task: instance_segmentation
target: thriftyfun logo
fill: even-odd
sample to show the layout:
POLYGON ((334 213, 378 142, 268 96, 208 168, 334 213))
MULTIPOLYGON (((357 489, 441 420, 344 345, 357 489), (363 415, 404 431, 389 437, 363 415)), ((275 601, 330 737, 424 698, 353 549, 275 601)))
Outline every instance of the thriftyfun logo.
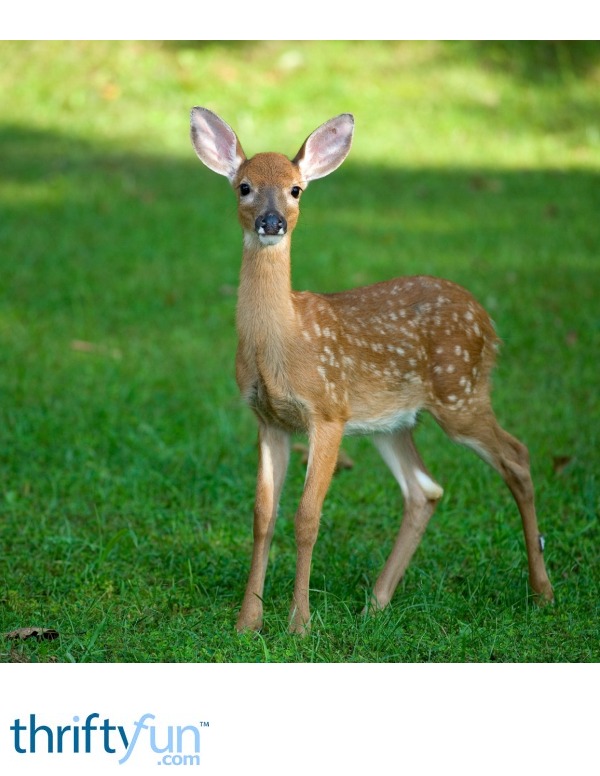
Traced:
POLYGON ((99 713, 94 712, 87 715, 84 722, 79 716, 73 716, 71 724, 51 726, 38 719, 35 714, 30 714, 28 719, 16 719, 9 729, 14 732, 14 750, 21 755, 40 753, 56 754, 69 753, 103 753, 117 756, 120 766, 130 761, 135 751, 137 756, 143 750, 160 755, 156 763, 162 765, 200 765, 201 732, 209 728, 209 721, 201 721, 192 726, 155 725, 155 714, 145 713, 130 727, 114 723, 107 717, 101 720, 99 713))

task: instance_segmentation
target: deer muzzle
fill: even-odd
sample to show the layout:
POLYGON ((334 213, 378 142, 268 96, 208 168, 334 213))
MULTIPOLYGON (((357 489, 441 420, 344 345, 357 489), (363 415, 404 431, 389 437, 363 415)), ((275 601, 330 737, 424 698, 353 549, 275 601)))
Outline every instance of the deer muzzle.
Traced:
POLYGON ((258 216, 255 221, 255 230, 258 235, 273 236, 283 236, 287 230, 287 221, 281 214, 274 210, 258 216))

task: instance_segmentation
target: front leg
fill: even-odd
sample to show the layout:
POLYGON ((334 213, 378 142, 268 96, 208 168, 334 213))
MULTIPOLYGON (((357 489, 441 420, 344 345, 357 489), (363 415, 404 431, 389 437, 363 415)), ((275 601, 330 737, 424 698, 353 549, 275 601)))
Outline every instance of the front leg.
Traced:
POLYGON ((262 599, 269 551, 274 529, 279 500, 289 461, 290 438, 288 433, 276 427, 259 422, 259 459, 254 516, 254 541, 251 567, 245 594, 236 625, 238 632, 247 629, 258 630, 262 627, 263 605, 262 599))
POLYGON ((311 564, 313 548, 317 538, 322 505, 334 472, 343 431, 343 424, 336 422, 319 422, 312 427, 309 436, 309 459, 304 489, 295 520, 295 528, 297 548, 297 566, 294 593, 290 616, 290 632, 304 634, 310 629, 309 589, 311 564))

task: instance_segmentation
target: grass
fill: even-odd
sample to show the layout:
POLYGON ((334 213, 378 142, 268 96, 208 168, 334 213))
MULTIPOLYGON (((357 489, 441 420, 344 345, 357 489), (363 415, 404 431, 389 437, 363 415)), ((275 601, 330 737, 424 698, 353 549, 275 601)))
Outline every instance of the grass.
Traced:
POLYGON ((0 644, 0 661, 462 661, 599 661, 599 522, 598 279, 600 188, 600 51, 597 44, 305 42, 223 43, 14 42, 0 44, 0 633, 31 626, 56 628, 59 640, 0 644), (233 198, 224 181, 199 166, 187 138, 188 109, 196 103, 215 109, 238 130, 247 153, 273 148, 293 155, 310 130, 337 113, 351 109, 357 120, 355 147, 343 168, 308 191, 294 243, 294 286, 326 291, 416 272, 439 274, 468 286, 490 310, 505 343, 496 375, 495 405, 502 424, 529 444, 556 606, 539 609, 529 599, 523 543, 516 509, 499 479, 468 452, 452 446, 426 418, 417 434, 423 456, 447 493, 390 608, 366 620, 359 614, 397 531, 400 503, 398 491, 367 440, 347 440, 355 468, 336 477, 325 505, 312 574, 313 633, 301 640, 285 632, 294 568, 293 516, 305 474, 299 456, 292 459, 265 590, 266 616, 263 634, 236 636, 233 628, 248 569, 256 455, 254 421, 237 396, 233 374, 235 293, 241 246, 233 198))

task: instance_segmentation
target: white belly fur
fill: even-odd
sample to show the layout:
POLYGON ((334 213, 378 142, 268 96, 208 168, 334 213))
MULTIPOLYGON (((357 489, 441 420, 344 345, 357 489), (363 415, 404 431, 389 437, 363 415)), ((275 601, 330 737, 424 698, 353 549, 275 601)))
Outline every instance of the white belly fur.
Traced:
POLYGON ((418 410, 401 410, 374 418, 350 420, 346 423, 344 433, 348 435, 356 434, 359 435, 367 435, 377 433, 389 433, 414 427, 417 419, 418 410))

